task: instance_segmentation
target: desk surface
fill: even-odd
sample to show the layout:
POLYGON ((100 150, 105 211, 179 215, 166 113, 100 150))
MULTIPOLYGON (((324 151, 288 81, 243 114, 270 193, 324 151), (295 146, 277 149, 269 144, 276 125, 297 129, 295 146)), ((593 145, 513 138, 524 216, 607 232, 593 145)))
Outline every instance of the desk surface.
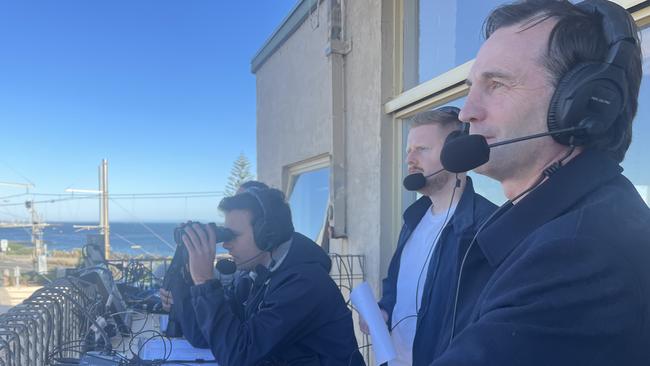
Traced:
MULTIPOLYGON (((132 334, 129 336, 116 336, 111 339, 114 350, 120 353, 128 358, 132 358, 134 354, 139 352, 141 357, 145 355, 143 346, 146 347, 145 342, 150 339, 150 343, 155 341, 156 345, 152 348, 148 349, 146 353, 149 355, 156 352, 156 346, 160 346, 162 342, 160 327, 160 315, 146 313, 134 312, 131 328, 132 334)), ((218 366, 217 362, 200 362, 184 361, 180 363, 165 363, 165 365, 195 365, 218 366)), ((184 353, 190 352, 188 349, 189 344, 182 339, 172 339, 165 337, 166 342, 173 342, 181 348, 184 353)), ((197 350, 199 357, 194 358, 202 358, 206 353, 202 350, 197 350)), ((165 356, 161 350, 160 359, 165 356)), ((176 359, 173 357, 167 357, 171 360, 176 359)), ((176 353, 171 356, 176 356, 176 353)))

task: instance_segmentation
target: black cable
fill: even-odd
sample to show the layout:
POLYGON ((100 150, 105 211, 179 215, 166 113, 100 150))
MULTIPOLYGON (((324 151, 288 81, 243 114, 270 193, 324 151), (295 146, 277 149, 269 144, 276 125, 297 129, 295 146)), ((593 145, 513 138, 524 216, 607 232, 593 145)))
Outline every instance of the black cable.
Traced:
POLYGON ((460 185, 460 181, 457 173, 455 176, 456 180, 445 216, 440 228, 437 233, 430 247, 425 261, 419 273, 418 280, 416 285, 415 314, 406 316, 398 320, 395 324, 390 324, 392 325, 389 331, 394 330, 399 324, 405 320, 415 317, 419 316, 419 311, 421 307, 418 307, 419 289, 419 285, 425 268, 428 267, 429 262, 432 258, 431 257, 435 250, 435 248, 439 247, 442 243, 438 245, 437 242, 442 232, 448 224, 447 220, 448 220, 450 211, 453 204, 455 193, 457 189, 460 185))
POLYGON ((574 152, 575 148, 572 136, 571 144, 567 153, 547 168, 543 170, 538 179, 528 188, 516 196, 512 199, 507 201, 491 214, 481 225, 473 237, 471 242, 466 250, 460 265, 458 277, 456 282, 457 284, 452 315, 452 322, 450 338, 448 346, 449 347, 455 336, 455 331, 457 312, 458 301, 462 276, 462 272, 469 253, 479 234, 492 219, 500 212, 505 211, 513 206, 513 202, 515 202, 523 196, 538 188, 543 182, 557 172, 563 165, 566 159, 574 152))
POLYGON ((349 359, 348 366, 350 366, 352 363, 352 358, 356 352, 364 348, 368 348, 372 346, 372 344, 368 344, 366 345, 360 346, 353 350, 348 358, 349 359))
POLYGON ((88 320, 92 322, 100 333, 105 343, 105 348, 107 352, 111 352, 111 345, 110 340, 108 336, 104 330, 97 322, 87 311, 83 306, 78 303, 75 299, 64 291, 58 288, 53 287, 49 287, 48 290, 57 292, 64 296, 81 310, 88 320))

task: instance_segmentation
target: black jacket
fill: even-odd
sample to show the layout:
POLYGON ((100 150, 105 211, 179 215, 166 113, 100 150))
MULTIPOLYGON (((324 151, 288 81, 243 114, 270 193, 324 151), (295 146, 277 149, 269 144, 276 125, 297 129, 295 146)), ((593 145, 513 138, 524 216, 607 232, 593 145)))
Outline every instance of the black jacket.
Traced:
MULTIPOLYGON (((453 305, 453 297, 460 258, 462 255, 461 248, 466 247, 473 237, 481 223, 496 209, 495 205, 483 197, 475 193, 471 179, 467 177, 465 188, 458 203, 453 216, 442 231, 427 270, 421 306, 417 315, 417 323, 413 346, 413 365, 425 365, 433 361, 434 351, 431 345, 437 342, 440 337, 447 337, 441 334, 441 319, 451 312, 453 305)), ((404 222, 399 238, 396 251, 390 263, 387 277, 383 280, 382 297, 378 305, 389 314, 389 325, 391 325, 391 318, 393 309, 396 303, 397 288, 397 279, 399 272, 402 252, 407 241, 431 205, 431 201, 427 196, 423 196, 405 210, 403 217, 404 222)), ((421 268, 413 268, 414 272, 421 268)))
POLYGON ((340 291, 329 275, 331 261, 324 251, 313 241, 298 233, 294 233, 290 248, 285 258, 274 272, 259 273, 244 306, 243 317, 237 315, 230 304, 220 283, 215 280, 191 288, 191 299, 197 323, 215 358, 221 366, 271 365, 312 365, 343 366, 364 364, 356 342, 351 314, 340 291))
POLYGON ((541 185, 485 227, 469 251, 460 282, 454 340, 450 343, 451 316, 441 318, 441 333, 444 337, 431 343, 435 366, 506 365, 544 366, 548 365, 637 366, 650 365, 650 211, 629 180, 622 175, 620 166, 601 152, 587 150, 569 162, 541 185))

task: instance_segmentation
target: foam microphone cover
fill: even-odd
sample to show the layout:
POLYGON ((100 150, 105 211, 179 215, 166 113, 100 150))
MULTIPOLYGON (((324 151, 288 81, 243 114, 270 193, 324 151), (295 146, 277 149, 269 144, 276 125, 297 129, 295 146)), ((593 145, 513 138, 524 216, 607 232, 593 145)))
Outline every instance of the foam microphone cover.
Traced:
POLYGON ((220 274, 225 275, 229 275, 233 274, 236 270, 236 265, 233 261, 226 259, 220 259, 215 266, 215 267, 220 274))
POLYGON ((403 183, 403 185, 407 190, 412 191, 416 191, 422 188, 426 185, 426 179, 422 173, 413 173, 415 174, 410 174, 404 178, 403 183))
POLYGON ((489 160, 490 154, 490 149, 484 136, 476 134, 470 135, 462 136, 452 140, 445 144, 441 152, 440 160, 445 170, 454 173, 462 173, 476 168, 484 164, 489 160))

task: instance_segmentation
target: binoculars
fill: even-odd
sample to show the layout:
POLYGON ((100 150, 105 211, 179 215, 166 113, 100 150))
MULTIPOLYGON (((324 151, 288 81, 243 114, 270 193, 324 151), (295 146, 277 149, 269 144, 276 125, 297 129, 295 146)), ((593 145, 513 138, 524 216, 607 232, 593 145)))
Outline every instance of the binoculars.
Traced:
POLYGON ((174 229, 174 239, 175 243, 179 246, 184 246, 182 240, 182 235, 184 234, 186 227, 194 224, 198 224, 201 228, 201 229, 205 231, 207 236, 207 226, 212 227, 216 235, 216 239, 215 244, 225 242, 234 239, 236 235, 233 232, 233 231, 225 227, 216 225, 215 223, 202 224, 198 222, 189 221, 181 225, 174 229))

